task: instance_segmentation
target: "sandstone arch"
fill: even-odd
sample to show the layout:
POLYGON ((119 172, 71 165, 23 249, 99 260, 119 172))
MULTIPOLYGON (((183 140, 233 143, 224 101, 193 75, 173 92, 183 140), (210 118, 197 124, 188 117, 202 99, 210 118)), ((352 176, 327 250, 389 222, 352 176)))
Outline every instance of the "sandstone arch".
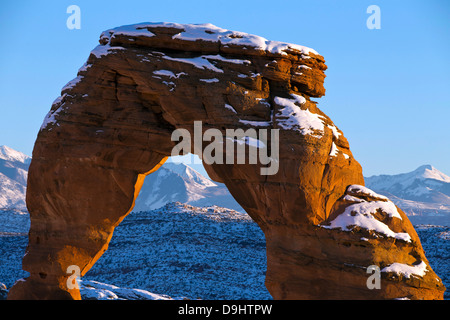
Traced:
POLYGON ((417 235, 404 213, 399 208, 397 216, 385 208, 389 201, 360 186, 364 184, 361 167, 353 157, 346 139, 341 132, 310 98, 322 96, 325 65, 323 57, 310 48, 264 40, 259 37, 206 25, 153 24, 149 23, 111 29, 101 35, 99 46, 94 49, 74 80, 68 83, 46 117, 36 141, 29 173, 27 203, 31 218, 29 241, 22 268, 30 273, 30 277, 16 282, 9 295, 9 299, 80 299, 79 290, 67 288, 67 266, 78 265, 84 275, 107 248, 114 229, 131 210, 145 175, 157 169, 170 154, 175 142, 171 141, 171 134, 178 127, 194 132, 193 121, 202 121, 204 128, 280 128, 280 147, 279 170, 275 175, 260 175, 260 165, 238 164, 214 164, 205 166, 211 177, 225 183, 235 198, 264 231, 266 237, 268 266, 266 284, 274 299, 373 299, 406 297, 414 299, 442 299, 444 287, 428 264, 417 235), (362 225, 346 228, 341 221, 358 214, 387 227, 382 230, 370 231, 362 225), (380 290, 368 290, 366 267, 376 265, 384 269, 380 290), (422 275, 408 277, 392 273, 394 262, 414 267, 425 265, 427 271, 422 275), (375 207, 375 211, 367 213, 366 206, 375 207))

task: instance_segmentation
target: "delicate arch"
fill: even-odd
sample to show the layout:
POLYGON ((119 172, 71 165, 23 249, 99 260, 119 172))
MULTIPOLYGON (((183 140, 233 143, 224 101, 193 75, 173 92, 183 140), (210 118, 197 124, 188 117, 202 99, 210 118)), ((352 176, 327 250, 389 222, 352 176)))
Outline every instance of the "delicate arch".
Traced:
MULTIPOLYGON (((416 233, 401 209, 395 217, 380 209, 376 218, 395 234, 407 233, 412 241, 375 233, 361 227, 347 231, 333 227, 334 219, 347 215, 346 208, 365 202, 382 207, 387 200, 374 197, 366 189, 347 186, 364 184, 361 167, 353 157, 346 139, 341 132, 309 97, 322 97, 325 65, 323 57, 307 47, 270 41, 257 36, 221 29, 212 25, 148 24, 121 27, 106 31, 75 79, 68 83, 46 117, 36 140, 28 177, 27 204, 31 218, 29 241, 22 267, 31 274, 27 279, 16 282, 9 295, 9 299, 80 299, 79 290, 66 287, 69 265, 78 265, 83 276, 106 250, 114 229, 131 210, 145 175, 157 169, 171 153, 177 142, 170 139, 175 129, 184 128, 197 140, 195 122, 201 122, 200 136, 212 127, 226 135, 226 129, 279 129, 279 154, 276 174, 261 175, 267 164, 211 163, 204 166, 213 179, 225 183, 232 195, 263 230, 266 238, 268 267, 265 284, 275 299, 321 299, 394 298, 406 296, 413 298, 442 298, 443 287, 427 262, 416 233), (381 290, 369 290, 366 285, 367 275, 364 268, 371 265, 386 266, 396 262, 412 265, 422 260, 429 271, 417 282, 404 278, 389 278, 389 273, 383 274, 381 290)), ((199 138, 199 144, 193 146, 191 152, 198 154, 209 144, 199 138)), ((249 139, 232 138, 238 143, 251 144, 249 139)))

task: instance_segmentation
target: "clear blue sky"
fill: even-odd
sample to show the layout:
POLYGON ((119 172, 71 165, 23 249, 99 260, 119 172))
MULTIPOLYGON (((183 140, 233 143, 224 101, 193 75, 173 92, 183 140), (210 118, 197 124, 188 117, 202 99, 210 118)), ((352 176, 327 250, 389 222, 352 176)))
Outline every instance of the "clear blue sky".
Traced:
POLYGON ((75 0, 41 1, 1 0, 0 5, 0 27, 2 32, 0 56, 0 145, 6 145, 30 155, 39 128, 54 99, 58 97, 63 86, 76 76, 77 70, 86 60, 90 51, 97 45, 100 32, 113 27, 141 22, 211 23, 220 27, 259 35, 272 40, 283 41, 312 47, 325 57, 328 68, 325 82, 326 96, 317 100, 321 109, 328 114, 349 140, 352 152, 363 167, 365 176, 384 173, 391 174, 410 171, 423 164, 430 164, 450 175, 450 0, 407 1, 351 0, 287 1, 249 1, 243 0, 213 1, 179 0, 163 1, 85 1, 75 0), (67 7, 73 3, 81 8, 81 30, 70 30, 66 27, 67 7), (374 4, 381 8, 381 30, 370 30, 366 27, 367 7, 374 4))

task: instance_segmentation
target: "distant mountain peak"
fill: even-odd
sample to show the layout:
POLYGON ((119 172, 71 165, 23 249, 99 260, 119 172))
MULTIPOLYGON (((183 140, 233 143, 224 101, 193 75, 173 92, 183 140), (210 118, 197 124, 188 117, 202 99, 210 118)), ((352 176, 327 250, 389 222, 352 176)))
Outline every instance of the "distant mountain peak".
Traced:
POLYGON ((28 163, 31 161, 31 157, 21 152, 15 150, 7 146, 3 145, 1 146, 0 147, 0 159, 1 159, 9 161, 15 161, 23 163, 28 163))
POLYGON ((440 171, 431 165, 427 164, 428 165, 423 165, 419 167, 415 170, 412 172, 416 173, 418 178, 431 179, 442 181, 448 183, 450 183, 450 177, 440 171))
POLYGON ((364 179, 367 187, 390 198, 393 202, 406 212, 413 214, 442 214, 446 215, 450 213, 450 177, 440 171, 431 165, 427 164, 419 167, 411 172, 394 175, 383 175, 368 177, 364 179))
POLYGON ((2 145, 0 148, 0 209, 15 209, 26 210, 25 200, 27 176, 29 163, 30 163, 32 158, 7 146, 2 145))
POLYGON ((149 175, 145 180, 140 192, 140 196, 135 200, 134 212, 153 210, 162 207, 168 203, 177 201, 199 207, 215 205, 239 211, 243 211, 242 207, 237 203, 224 184, 214 182, 184 163, 165 162, 156 172, 149 175))
POLYGON ((433 166, 429 164, 425 164, 425 165, 420 166, 414 171, 417 171, 432 170, 436 168, 434 167, 433 166))
POLYGON ((214 182, 209 179, 205 177, 200 173, 191 167, 183 163, 167 162, 161 167, 175 173, 182 177, 183 179, 187 179, 195 182, 202 185, 207 186, 217 186, 214 182))

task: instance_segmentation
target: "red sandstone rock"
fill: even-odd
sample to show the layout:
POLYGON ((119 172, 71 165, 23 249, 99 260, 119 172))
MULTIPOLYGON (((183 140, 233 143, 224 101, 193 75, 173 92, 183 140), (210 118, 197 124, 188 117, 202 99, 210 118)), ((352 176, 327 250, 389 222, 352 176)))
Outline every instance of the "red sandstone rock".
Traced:
POLYGON ((388 201, 361 187, 364 183, 361 167, 353 157, 345 136, 310 98, 322 96, 325 92, 323 85, 326 67, 323 57, 310 48, 269 41, 259 37, 206 25, 149 24, 122 27, 106 31, 75 79, 62 89, 62 95, 53 104, 38 135, 29 172, 27 203, 31 218, 28 248, 23 261, 23 269, 31 273, 29 278, 17 282, 9 293, 9 299, 81 299, 78 290, 67 288, 67 266, 78 265, 83 276, 107 249, 114 229, 131 210, 144 177, 163 163, 177 143, 170 140, 175 128, 185 128, 194 136, 194 121, 202 121, 202 132, 210 128, 222 130, 240 128, 258 128, 280 129, 279 170, 275 175, 260 175, 261 164, 213 164, 205 166, 211 177, 226 184, 231 193, 253 219, 260 225, 266 236, 268 265, 266 284, 274 299, 389 299, 405 297, 412 299, 442 299, 444 287, 427 262, 418 237, 405 214, 388 201), (375 264, 381 269, 381 289, 368 290, 366 269, 375 264), (393 272, 396 263, 411 266, 426 266, 426 274, 407 277, 393 272), (347 225, 355 216, 358 224, 347 225), (369 229, 374 223, 379 229, 369 229))

